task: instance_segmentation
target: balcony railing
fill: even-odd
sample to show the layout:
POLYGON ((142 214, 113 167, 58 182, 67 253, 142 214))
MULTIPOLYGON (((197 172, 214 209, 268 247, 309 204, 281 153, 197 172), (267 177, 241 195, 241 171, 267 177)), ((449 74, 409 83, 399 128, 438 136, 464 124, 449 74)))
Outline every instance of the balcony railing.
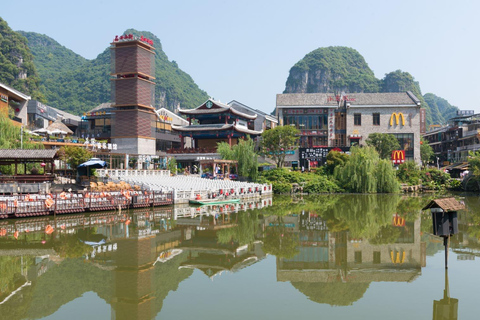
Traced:
POLYGON ((195 148, 177 149, 173 149, 173 148, 167 150, 167 153, 172 154, 183 154, 187 153, 191 154, 200 153, 204 154, 205 153, 217 153, 217 152, 216 148, 195 148))

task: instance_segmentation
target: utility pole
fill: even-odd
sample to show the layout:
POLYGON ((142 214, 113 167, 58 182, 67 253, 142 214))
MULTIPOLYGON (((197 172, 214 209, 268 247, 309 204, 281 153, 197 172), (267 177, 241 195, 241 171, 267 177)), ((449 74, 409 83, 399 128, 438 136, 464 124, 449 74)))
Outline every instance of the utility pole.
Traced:
POLYGON ((23 124, 21 127, 21 149, 23 149, 23 124))

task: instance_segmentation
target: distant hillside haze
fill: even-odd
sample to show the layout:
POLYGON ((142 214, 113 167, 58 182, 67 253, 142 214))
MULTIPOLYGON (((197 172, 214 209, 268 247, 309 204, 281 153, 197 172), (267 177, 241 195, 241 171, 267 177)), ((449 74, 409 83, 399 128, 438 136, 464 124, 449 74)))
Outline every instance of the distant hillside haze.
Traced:
POLYGON ((346 47, 328 47, 317 49, 309 53, 291 68, 287 79, 284 93, 329 93, 396 92, 411 91, 418 97, 426 111, 426 119, 427 125, 434 124, 445 124, 448 119, 456 115, 457 107, 451 105, 444 99, 430 93, 423 96, 419 84, 410 73, 397 70, 389 73, 382 79, 377 79, 365 60, 356 50, 346 47))

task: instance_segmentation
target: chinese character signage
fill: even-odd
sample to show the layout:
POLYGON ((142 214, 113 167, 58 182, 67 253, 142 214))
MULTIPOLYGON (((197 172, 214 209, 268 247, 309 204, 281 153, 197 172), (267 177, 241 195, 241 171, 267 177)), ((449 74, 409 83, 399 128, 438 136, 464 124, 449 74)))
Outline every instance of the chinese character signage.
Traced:
POLYGON ((116 144, 101 142, 96 141, 95 138, 90 139, 86 138, 84 144, 84 145, 88 147, 89 146, 93 148, 100 149, 113 150, 117 150, 117 144, 116 144))
POLYGON ((326 162, 326 158, 329 152, 332 150, 343 152, 348 152, 350 148, 348 147, 337 148, 329 147, 314 147, 312 148, 299 148, 299 155, 301 164, 304 165, 305 162, 309 161, 310 163, 315 162, 316 166, 322 165, 326 162))

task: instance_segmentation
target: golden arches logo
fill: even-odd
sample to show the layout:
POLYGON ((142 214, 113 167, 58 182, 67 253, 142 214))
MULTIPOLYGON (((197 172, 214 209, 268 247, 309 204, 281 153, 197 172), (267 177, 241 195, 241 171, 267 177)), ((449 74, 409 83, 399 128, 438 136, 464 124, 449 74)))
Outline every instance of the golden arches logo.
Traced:
POLYGON ((402 112, 397 113, 393 112, 390 118, 390 126, 393 126, 394 120, 395 119, 396 126, 397 125, 399 125, 399 121, 401 117, 401 122, 402 126, 405 126, 405 118, 402 112))
POLYGON ((406 255, 405 251, 402 251, 402 253, 399 251, 394 252, 393 249, 390 253, 390 255, 392 263, 396 264, 400 264, 405 262, 405 259, 406 255))
POLYGON ((391 159, 394 164, 399 164, 405 162, 405 150, 394 150, 391 155, 391 159))
POLYGON ((392 225, 396 227, 401 227, 405 226, 405 219, 397 215, 394 215, 393 218, 392 225))

